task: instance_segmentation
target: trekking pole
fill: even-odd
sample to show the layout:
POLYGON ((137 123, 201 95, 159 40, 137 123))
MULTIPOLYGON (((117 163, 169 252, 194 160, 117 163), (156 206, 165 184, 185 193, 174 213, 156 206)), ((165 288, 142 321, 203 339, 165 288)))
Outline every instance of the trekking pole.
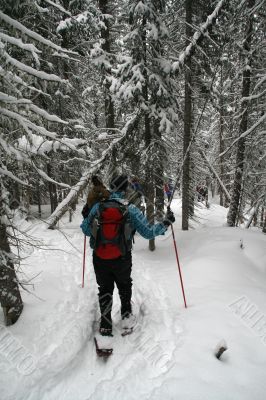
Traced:
POLYGON ((84 284, 85 268, 86 252, 86 235, 84 235, 84 245, 83 260, 83 264, 82 279, 82 288, 84 288, 84 284))
POLYGON ((179 273, 180 280, 182 291, 184 302, 185 308, 187 308, 187 306, 185 294, 184 289, 183 282, 179 260, 177 249, 175 237, 173 227, 173 226, 171 223, 171 227, 173 239, 175 251, 177 262, 179 273))

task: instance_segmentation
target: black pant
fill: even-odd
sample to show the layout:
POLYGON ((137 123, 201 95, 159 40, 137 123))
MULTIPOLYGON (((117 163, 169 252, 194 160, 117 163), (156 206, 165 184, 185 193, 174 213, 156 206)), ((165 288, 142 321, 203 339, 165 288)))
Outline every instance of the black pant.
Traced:
POLYGON ((99 302, 101 314, 101 328, 112 328, 112 321, 111 316, 113 292, 114 288, 114 283, 116 283, 121 301, 121 314, 123 318, 129 315, 132 311, 131 307, 132 285, 131 273, 132 265, 132 255, 129 251, 124 257, 120 257, 112 260, 107 260, 99 258, 94 252, 93 257, 93 262, 97 283, 99 287, 99 302))

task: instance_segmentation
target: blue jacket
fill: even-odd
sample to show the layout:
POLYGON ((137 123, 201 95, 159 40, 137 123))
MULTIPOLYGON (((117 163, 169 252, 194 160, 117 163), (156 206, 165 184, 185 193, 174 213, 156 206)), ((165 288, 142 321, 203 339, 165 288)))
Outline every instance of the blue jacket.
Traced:
MULTIPOLYGON (((159 223, 152 225, 149 224, 146 218, 138 208, 131 203, 128 207, 129 216, 131 225, 133 229, 134 229, 142 236, 146 239, 152 239, 159 235, 163 235, 167 229, 163 223, 159 223)), ((87 218, 85 218, 80 226, 83 232, 87 236, 91 236, 91 223, 93 219, 96 215, 99 207, 99 203, 96 203, 92 208, 87 218)), ((110 199, 122 200, 124 196, 122 192, 115 192, 110 195, 110 199)))

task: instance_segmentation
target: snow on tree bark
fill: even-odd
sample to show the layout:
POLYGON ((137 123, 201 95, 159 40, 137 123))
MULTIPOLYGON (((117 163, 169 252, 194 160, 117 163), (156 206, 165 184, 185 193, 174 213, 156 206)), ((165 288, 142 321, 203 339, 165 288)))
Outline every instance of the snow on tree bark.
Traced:
POLYGON ((15 323, 18 319, 21 314, 23 309, 23 305, 19 289, 19 286, 14 267, 13 258, 9 245, 6 224, 2 221, 6 221, 6 210, 7 204, 5 204, 7 197, 5 189, 1 182, 0 191, 0 302, 4 312, 5 321, 6 325, 11 325, 15 323))
MULTIPOLYGON (((191 137, 192 119, 192 73, 191 68, 192 66, 191 57, 188 57, 185 62, 185 96, 184 119, 183 151, 183 156, 184 162, 183 166, 182 189, 182 230, 188 230, 189 226, 189 219, 191 206, 190 185, 191 177, 190 148, 191 137)), ((187 44, 190 42, 192 34, 192 0, 186 0, 185 6, 186 8, 186 40, 187 44)))
MULTIPOLYGON (((248 126, 248 103, 246 99, 250 96, 251 73, 251 43, 253 31, 253 15, 250 11, 248 15, 247 27, 243 44, 243 49, 245 53, 246 60, 243 72, 242 89, 241 116, 239 128, 239 137, 237 148, 236 163, 234 180, 231 201, 227 218, 228 225, 232 227, 238 223, 241 196, 243 181, 242 183, 245 160, 245 148, 246 142, 245 137, 241 136, 245 131, 246 133, 248 126)), ((249 0, 247 6, 249 11, 253 8, 255 4, 255 0, 249 0)))

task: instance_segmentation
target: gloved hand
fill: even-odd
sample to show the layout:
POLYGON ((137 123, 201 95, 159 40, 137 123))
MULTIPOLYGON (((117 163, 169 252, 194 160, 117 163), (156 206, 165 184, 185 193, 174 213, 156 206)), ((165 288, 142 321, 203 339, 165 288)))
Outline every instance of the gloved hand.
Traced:
POLYGON ((173 222, 174 224, 175 220, 174 214, 169 207, 167 210, 166 216, 165 214, 165 219, 163 220, 163 224, 167 227, 169 227, 173 222))
POLYGON ((87 204, 88 203, 86 203, 83 208, 81 213, 84 219, 87 217, 88 217, 90 210, 90 209, 87 204))

